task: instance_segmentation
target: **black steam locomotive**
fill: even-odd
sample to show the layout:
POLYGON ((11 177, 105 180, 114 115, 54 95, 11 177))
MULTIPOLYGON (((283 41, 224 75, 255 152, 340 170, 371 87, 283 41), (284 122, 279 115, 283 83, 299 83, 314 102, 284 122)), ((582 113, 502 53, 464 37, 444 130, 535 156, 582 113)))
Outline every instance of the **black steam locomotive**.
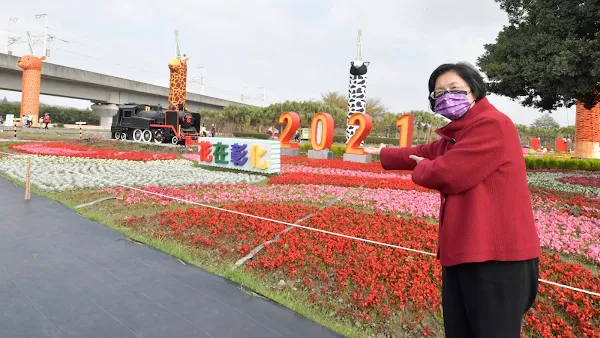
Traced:
POLYGON ((201 114, 187 111, 181 103, 178 107, 171 106, 166 111, 159 105, 153 106, 142 104, 128 103, 119 105, 118 113, 113 117, 111 130, 112 139, 129 140, 160 143, 167 142, 174 144, 185 143, 186 146, 196 144, 197 140, 200 136, 201 114))

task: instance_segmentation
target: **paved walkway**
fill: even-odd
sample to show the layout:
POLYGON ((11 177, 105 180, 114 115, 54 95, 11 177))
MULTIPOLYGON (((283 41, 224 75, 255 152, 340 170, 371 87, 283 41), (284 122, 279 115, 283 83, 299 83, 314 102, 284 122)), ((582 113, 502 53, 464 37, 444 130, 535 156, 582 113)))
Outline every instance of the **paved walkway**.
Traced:
POLYGON ((326 328, 274 303, 246 294, 237 285, 196 267, 181 264, 177 259, 146 246, 142 246, 122 240, 123 235, 102 225, 82 217, 66 207, 33 194, 30 201, 23 201, 24 189, 0 177, 0 337, 12 338, 63 337, 91 338, 96 337, 166 337, 170 338, 189 337, 341 337, 326 328))

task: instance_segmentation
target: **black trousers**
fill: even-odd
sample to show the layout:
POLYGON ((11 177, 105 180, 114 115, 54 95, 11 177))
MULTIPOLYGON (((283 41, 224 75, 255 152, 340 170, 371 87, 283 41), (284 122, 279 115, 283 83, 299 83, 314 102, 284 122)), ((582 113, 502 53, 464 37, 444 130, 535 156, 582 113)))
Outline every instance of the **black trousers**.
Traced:
POLYGON ((443 284, 442 291, 443 313, 446 338, 519 338, 521 326, 524 315, 532 305, 537 295, 539 268, 539 258, 529 260, 510 262, 490 261, 479 263, 468 263, 455 266, 442 268, 442 278, 443 284))

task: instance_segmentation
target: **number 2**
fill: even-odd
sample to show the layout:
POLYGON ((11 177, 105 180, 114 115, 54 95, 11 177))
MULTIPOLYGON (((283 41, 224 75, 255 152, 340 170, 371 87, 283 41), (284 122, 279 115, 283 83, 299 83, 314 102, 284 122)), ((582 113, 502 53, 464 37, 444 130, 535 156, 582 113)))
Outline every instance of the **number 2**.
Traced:
POLYGON ((280 144, 281 148, 298 148, 298 142, 290 142, 292 137, 300 126, 300 118, 298 114, 294 112, 283 112, 279 118, 279 123, 286 125, 284 129, 281 133, 279 137, 280 144))
POLYGON ((414 126, 414 115, 410 114, 404 114, 397 118, 396 122, 396 126, 400 128, 399 147, 412 147, 412 142, 414 126))
POLYGON ((358 125, 358 130, 356 130, 354 134, 347 143, 345 153, 348 154, 354 154, 365 155, 364 148, 360 147, 360 145, 365 139, 369 134, 372 128, 372 118, 367 114, 358 113, 354 113, 350 118, 347 125, 358 125))

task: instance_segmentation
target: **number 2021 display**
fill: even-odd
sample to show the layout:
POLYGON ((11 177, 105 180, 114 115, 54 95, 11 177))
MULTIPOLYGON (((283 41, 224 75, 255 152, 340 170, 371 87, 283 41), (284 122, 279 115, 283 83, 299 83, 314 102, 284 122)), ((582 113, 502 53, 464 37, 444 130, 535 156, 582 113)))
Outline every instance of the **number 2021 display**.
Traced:
MULTIPOLYGON (((310 140, 311 146, 313 150, 318 151, 329 149, 333 143, 334 129, 334 122, 331 115, 323 112, 319 112, 314 115, 311 123, 310 140)), ((358 126, 354 133, 346 145, 345 153, 362 155, 366 154, 360 145, 370 133, 372 126, 372 118, 368 114, 358 113, 354 113, 350 118, 348 124, 358 126)), ((291 140, 300 126, 300 118, 298 114, 294 112, 283 112, 279 118, 279 123, 285 126, 279 137, 281 148, 290 149, 298 148, 298 143, 291 140)), ((403 114, 396 119, 396 126, 400 128, 399 147, 411 147, 413 134, 414 122, 414 116, 410 114, 403 114)))

